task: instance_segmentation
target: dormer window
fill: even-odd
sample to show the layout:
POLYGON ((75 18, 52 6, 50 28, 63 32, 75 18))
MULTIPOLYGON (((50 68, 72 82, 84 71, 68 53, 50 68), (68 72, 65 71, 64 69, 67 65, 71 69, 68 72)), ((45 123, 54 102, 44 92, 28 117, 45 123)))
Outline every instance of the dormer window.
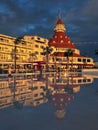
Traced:
POLYGON ((59 37, 62 38, 62 36, 59 37))
POLYGON ((54 40, 53 43, 56 43, 54 40))
POLYGON ((63 39, 62 41, 61 39, 61 43, 64 43, 63 39))
POLYGON ((57 38, 57 36, 54 37, 57 38))

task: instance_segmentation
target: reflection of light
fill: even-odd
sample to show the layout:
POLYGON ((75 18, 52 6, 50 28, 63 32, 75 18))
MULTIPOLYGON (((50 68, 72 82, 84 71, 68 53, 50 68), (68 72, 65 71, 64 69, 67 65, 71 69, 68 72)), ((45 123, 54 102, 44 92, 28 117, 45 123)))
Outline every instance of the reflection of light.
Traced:
POLYGON ((74 67, 75 68, 77 68, 76 64, 74 67))
POLYGON ((73 88, 73 92, 76 93, 80 91, 80 86, 75 87, 73 88))
POLYGON ((66 73, 65 71, 64 76, 67 77, 68 75, 67 71, 66 73))
POLYGON ((57 110, 55 113, 56 117, 59 119, 63 119, 66 113, 65 110, 57 110))

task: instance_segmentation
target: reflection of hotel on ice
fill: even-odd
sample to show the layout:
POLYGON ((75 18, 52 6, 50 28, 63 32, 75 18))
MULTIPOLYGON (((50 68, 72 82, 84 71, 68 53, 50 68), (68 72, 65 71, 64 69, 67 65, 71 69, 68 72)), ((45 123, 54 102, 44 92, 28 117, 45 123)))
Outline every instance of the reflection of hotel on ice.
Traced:
POLYGON ((44 48, 48 45, 53 48, 53 50, 51 54, 49 56, 49 60, 48 65, 49 63, 49 68, 52 69, 55 67, 55 61, 57 67, 66 68, 66 67, 68 63, 70 69, 73 65, 73 68, 91 68, 94 66, 94 62, 92 58, 83 56, 80 54, 80 50, 76 48, 76 47, 69 37, 65 34, 66 29, 63 23, 61 18, 59 18, 56 24, 54 29, 54 33, 50 40, 37 36, 27 36, 27 35, 23 37, 23 40, 16 45, 16 51, 15 53, 15 47, 15 43, 14 43, 16 39, 17 38, 1 34, 0 35, 0 60, 2 61, 0 64, 0 73, 7 73, 10 66, 14 72, 14 70, 15 54, 16 53, 16 60, 17 62, 16 68, 17 72, 31 72, 32 70, 32 68, 39 69, 39 65, 43 66, 43 70, 44 68, 45 70, 46 56, 42 55, 43 49, 44 48), (68 51, 68 49, 70 49, 74 52, 73 53, 70 57, 69 55, 69 62, 66 56, 64 56, 64 52, 68 51))
POLYGON ((79 75, 79 76, 77 75, 65 77, 61 75, 58 80, 58 76, 54 74, 51 74, 47 75, 34 75, 34 77, 18 77, 6 78, 0 79, 0 109, 2 109, 8 107, 13 106, 18 109, 24 106, 30 106, 35 107, 39 105, 41 105, 48 102, 48 101, 52 103, 53 107, 55 108, 56 114, 59 118, 62 118, 64 116, 66 107, 70 101, 74 98, 74 94, 79 92, 80 91, 80 86, 84 85, 85 84, 90 84, 93 82, 93 78, 88 76, 88 77, 83 76, 79 75))

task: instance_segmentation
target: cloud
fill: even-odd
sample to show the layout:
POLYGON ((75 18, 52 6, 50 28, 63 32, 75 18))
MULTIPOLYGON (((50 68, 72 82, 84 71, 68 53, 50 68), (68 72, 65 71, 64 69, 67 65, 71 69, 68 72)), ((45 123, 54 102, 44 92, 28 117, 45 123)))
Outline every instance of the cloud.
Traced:
POLYGON ((83 1, 75 0, 59 0, 54 1, 52 0, 47 1, 45 0, 16 0, 0 0, 0 33, 8 35, 16 36, 28 34, 26 35, 38 35, 43 37, 50 38, 53 34, 54 33, 53 30, 58 18, 58 9, 62 10, 61 11, 61 16, 64 23, 67 29, 67 31, 66 33, 71 37, 73 41, 94 41, 94 40, 98 41, 98 36, 97 38, 98 30, 98 14, 97 10, 98 4, 97 0, 81 0, 83 1))

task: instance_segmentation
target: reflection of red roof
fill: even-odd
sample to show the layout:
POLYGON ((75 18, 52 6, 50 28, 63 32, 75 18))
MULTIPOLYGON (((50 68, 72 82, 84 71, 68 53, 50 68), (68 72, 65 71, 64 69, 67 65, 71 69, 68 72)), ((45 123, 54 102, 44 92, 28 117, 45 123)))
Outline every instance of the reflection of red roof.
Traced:
POLYGON ((55 27, 55 32, 51 39, 50 39, 48 44, 50 45, 48 46, 53 46, 57 48, 71 48, 76 49, 75 45, 73 43, 70 39, 65 33, 66 28, 65 27, 61 19, 58 19, 58 20, 55 27))
POLYGON ((52 103, 57 110, 61 110, 66 108, 67 104, 75 97, 71 94, 65 93, 57 93, 53 95, 52 98, 52 103))

